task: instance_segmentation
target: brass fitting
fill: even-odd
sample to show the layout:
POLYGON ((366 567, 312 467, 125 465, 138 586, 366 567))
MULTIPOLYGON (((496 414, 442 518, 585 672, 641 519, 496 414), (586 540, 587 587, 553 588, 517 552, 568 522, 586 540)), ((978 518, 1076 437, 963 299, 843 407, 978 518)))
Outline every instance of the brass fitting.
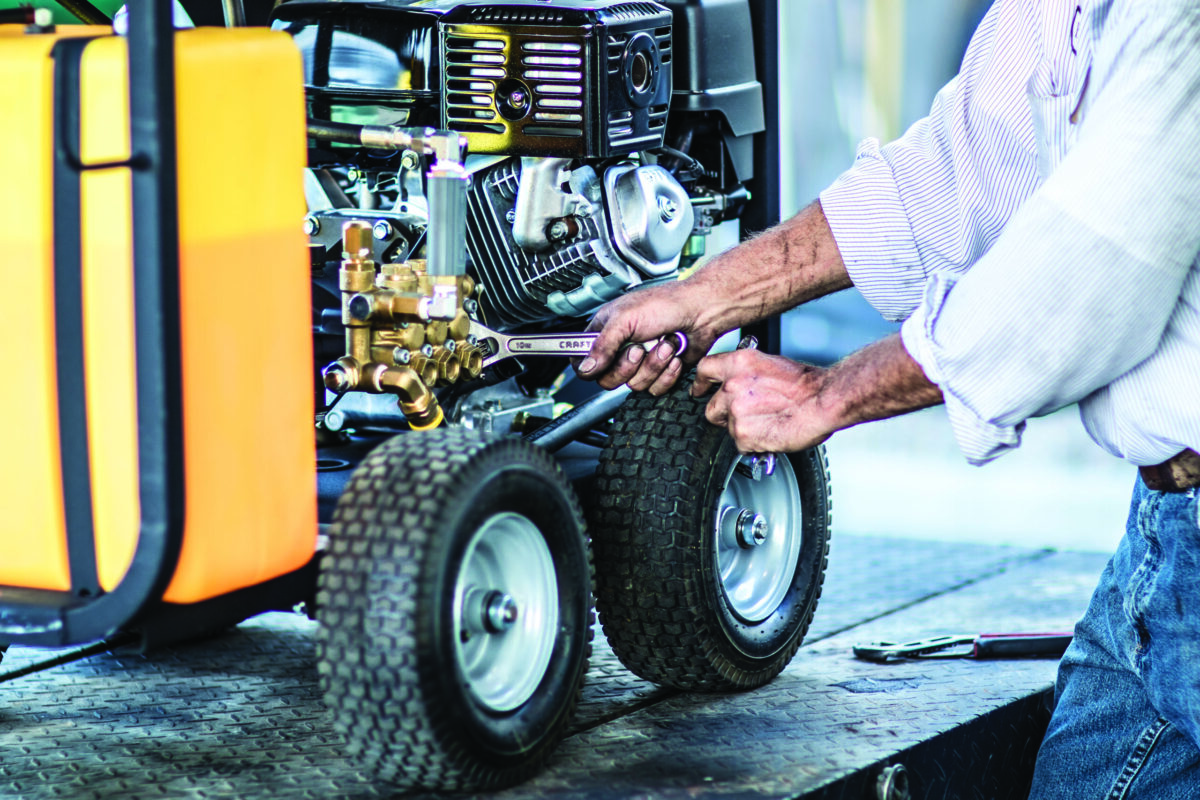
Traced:
POLYGON ((437 364, 433 359, 419 353, 413 353, 410 358, 409 367, 414 370, 427 385, 435 385, 439 376, 439 369, 437 364))
POLYGON ((449 323, 442 321, 430 321, 425 327, 425 337, 427 342, 436 347, 444 345, 448 338, 449 334, 449 323))
POLYGON ((342 357, 325 368, 323 372, 323 382, 326 388, 336 393, 340 394, 357 388, 361 382, 361 371, 357 360, 350 357, 342 357))
POLYGON ((438 385, 448 385, 457 382, 460 376, 461 365, 452 351, 445 347, 434 347, 431 359, 437 366, 438 374, 438 385))
POLYGON ((375 282, 375 264, 372 257, 373 251, 373 236, 371 226, 363 221, 355 220, 346 222, 343 226, 343 258, 339 275, 339 287, 343 293, 354 293, 372 290, 375 282))
POLYGON ((382 267, 380 275, 376 280, 377 285, 381 288, 397 292, 416 293, 419 289, 419 284, 416 274, 408 264, 386 264, 382 267))
POLYGON ((459 342, 465 342, 470 330, 470 317, 460 308, 452 321, 448 322, 447 329, 449 337, 459 342))
POLYGON ((456 355, 461 365, 464 372, 472 379, 478 377, 482 372, 483 353, 477 348, 469 344, 465 344, 456 350, 456 355))
POLYGON ((374 387, 377 392, 392 394, 398 398, 400 408, 414 429, 426 429, 437 426, 444 417, 436 398, 418 374, 412 368, 391 366, 373 371, 372 376, 374 387))
POLYGON ((345 312, 353 322, 358 325, 399 323, 407 318, 428 318, 427 299, 416 293, 400 293, 387 289, 373 288, 369 290, 351 295, 345 302, 345 312))
POLYGON ((375 266, 372 257, 373 249, 371 228, 366 222, 355 220, 343 224, 343 258, 339 272, 339 286, 342 291, 341 319, 345 329, 345 341, 347 356, 358 365, 370 361, 370 330, 366 321, 357 319, 351 312, 351 304, 356 292, 373 287, 375 276, 375 266))

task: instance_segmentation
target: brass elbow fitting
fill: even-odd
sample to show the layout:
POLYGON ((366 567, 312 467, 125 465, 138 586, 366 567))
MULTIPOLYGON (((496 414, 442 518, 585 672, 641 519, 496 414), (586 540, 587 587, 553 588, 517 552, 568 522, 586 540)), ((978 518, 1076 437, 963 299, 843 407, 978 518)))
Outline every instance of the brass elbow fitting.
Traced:
POLYGON ((398 398, 400 409, 408 419, 411 427, 416 430, 426 430, 437 426, 443 421, 444 415, 436 398, 428 387, 414 370, 408 367, 386 367, 376 371, 372 376, 377 391, 392 394, 398 398))

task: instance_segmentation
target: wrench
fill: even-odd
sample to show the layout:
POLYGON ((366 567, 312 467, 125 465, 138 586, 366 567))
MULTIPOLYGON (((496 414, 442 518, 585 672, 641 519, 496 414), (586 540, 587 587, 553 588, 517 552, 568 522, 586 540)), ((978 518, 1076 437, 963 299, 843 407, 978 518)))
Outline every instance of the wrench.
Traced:
MULTIPOLYGON (((486 368, 499 361, 513 357, 535 355, 541 356, 549 355, 582 357, 589 351, 598 333, 528 334, 504 334, 490 329, 473 319, 470 324, 470 333, 485 351, 482 367, 486 368)), ((688 347, 688 338, 681 332, 675 332, 676 353, 682 353, 688 347)), ((640 344, 648 352, 659 344, 661 339, 640 344)))

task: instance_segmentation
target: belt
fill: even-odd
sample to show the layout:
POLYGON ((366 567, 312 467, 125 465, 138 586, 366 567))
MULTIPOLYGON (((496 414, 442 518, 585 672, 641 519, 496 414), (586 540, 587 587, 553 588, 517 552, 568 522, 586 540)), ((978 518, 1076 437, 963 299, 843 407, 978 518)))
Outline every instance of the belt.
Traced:
POLYGON ((1155 491, 1180 492, 1200 485, 1200 455, 1190 449, 1186 449, 1159 465, 1138 467, 1143 481, 1148 488, 1155 491))

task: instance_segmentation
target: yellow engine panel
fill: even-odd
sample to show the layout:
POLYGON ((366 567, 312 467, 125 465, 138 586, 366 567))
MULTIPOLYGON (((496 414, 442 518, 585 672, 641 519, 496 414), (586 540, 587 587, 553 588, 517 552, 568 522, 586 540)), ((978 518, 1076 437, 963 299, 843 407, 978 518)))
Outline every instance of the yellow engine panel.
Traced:
MULTIPOLYGON (((183 552, 164 600, 192 603, 262 582, 303 566, 314 554, 316 530, 309 281, 303 219, 304 109, 300 57, 287 35, 256 29, 196 29, 176 35, 176 88, 186 515, 183 552)), ((79 389, 57 386, 53 268, 54 228, 52 185, 52 34, 0 37, 0 105, 7 120, 0 132, 0 170, 19 190, 0 193, 0 242, 8 291, 0 294, 0 342, 7 364, 21 364, 22 392, 10 394, 11 414, 21 414, 10 456, 0 463, 0 585, 64 590, 70 587, 63 520, 57 397, 79 389)), ((83 245, 84 352, 88 447, 90 459, 97 562, 102 587, 109 592, 119 583, 133 558, 139 521, 132 265, 130 171, 122 168, 85 172, 81 184, 83 245)), ((130 152, 125 40, 107 35, 88 44, 82 60, 81 155, 85 164, 124 159, 130 152)))

